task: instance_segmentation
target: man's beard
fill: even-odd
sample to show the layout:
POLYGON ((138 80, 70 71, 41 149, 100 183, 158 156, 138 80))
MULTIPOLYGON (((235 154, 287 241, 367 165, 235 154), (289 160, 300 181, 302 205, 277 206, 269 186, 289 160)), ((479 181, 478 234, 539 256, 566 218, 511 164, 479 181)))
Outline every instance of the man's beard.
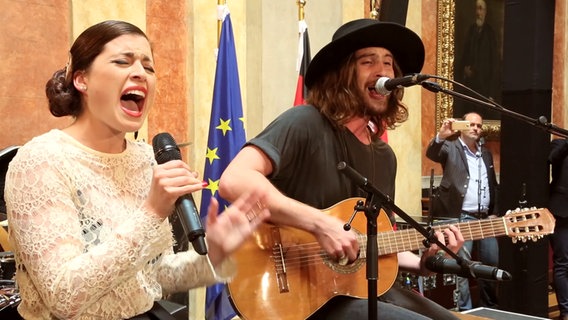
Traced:
POLYGON ((480 18, 477 18, 476 21, 476 26, 478 27, 482 27, 484 23, 484 19, 480 18))
POLYGON ((375 117, 380 117, 384 115, 388 109, 388 103, 386 106, 374 107, 369 107, 369 106, 365 108, 364 115, 362 116, 375 117))

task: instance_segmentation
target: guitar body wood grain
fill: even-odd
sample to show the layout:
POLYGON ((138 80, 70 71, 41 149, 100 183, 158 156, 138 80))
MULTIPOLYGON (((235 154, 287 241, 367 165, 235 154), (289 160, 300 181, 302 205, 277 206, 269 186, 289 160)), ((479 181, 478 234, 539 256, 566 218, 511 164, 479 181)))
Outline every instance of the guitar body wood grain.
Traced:
MULTIPOLYGON (((328 259, 313 236, 306 232, 293 228, 279 227, 264 223, 253 236, 234 256, 238 266, 237 276, 228 285, 230 296, 235 309, 243 319, 304 319, 313 313, 334 296, 341 295, 366 298, 368 293, 365 258, 361 258, 347 266, 342 266, 328 259)), ((380 256, 379 261, 379 280, 377 284, 377 291, 380 296, 393 285, 398 273, 397 253, 380 256)), ((349 218, 359 197, 343 201, 323 211, 345 221, 349 218)), ((352 228, 362 235, 366 235, 366 216, 362 213, 358 213, 352 224, 352 228)), ((392 226, 386 214, 382 210, 377 220, 379 232, 392 230, 392 226)))

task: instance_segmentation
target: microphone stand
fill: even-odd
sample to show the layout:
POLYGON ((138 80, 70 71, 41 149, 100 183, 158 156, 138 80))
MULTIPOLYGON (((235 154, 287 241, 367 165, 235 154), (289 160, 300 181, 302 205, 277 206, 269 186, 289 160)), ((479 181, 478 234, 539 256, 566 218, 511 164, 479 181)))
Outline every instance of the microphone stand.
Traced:
MULTIPOLYGON (((468 95, 444 88, 435 82, 427 81, 421 82, 422 87, 432 92, 436 93, 440 92, 459 98, 481 105, 485 106, 500 113, 525 122, 552 134, 566 138, 568 138, 568 130, 559 127, 553 124, 549 123, 545 116, 541 116, 537 119, 532 118, 522 114, 509 110, 490 100, 484 97, 484 100, 477 99, 468 95)), ((472 92, 476 92, 471 89, 452 80, 436 76, 430 76, 436 78, 456 84, 472 92)))
POLYGON ((346 175, 360 188, 367 193, 365 205, 358 203, 352 216, 349 221, 345 224, 344 229, 349 230, 351 222, 358 211, 364 211, 367 218, 367 251, 366 262, 368 285, 368 319, 377 319, 377 294, 378 262, 377 223, 377 219, 379 212, 379 207, 374 203, 378 203, 380 207, 388 211, 394 212, 425 237, 423 241, 424 247, 429 248, 433 242, 446 252, 464 268, 470 268, 474 263, 462 258, 449 249, 446 245, 438 240, 432 227, 425 228, 396 205, 391 198, 383 193, 373 185, 362 175, 342 161, 337 165, 337 169, 346 175))
POLYGON ((437 194, 435 194, 434 187, 434 169, 431 169, 430 184, 429 191, 429 195, 428 216, 428 221, 427 226, 432 226, 434 222, 434 214, 435 210, 434 206, 436 201, 435 199, 437 196, 437 194))
POLYGON ((368 193, 364 205, 362 201, 358 201, 355 207, 352 215, 348 221, 344 226, 344 230, 349 231, 351 228, 351 224, 357 212, 363 211, 367 219, 367 247, 366 254, 367 258, 366 263, 366 275, 368 282, 368 319, 378 319, 377 308, 378 301, 377 300, 378 291, 377 287, 378 275, 378 246, 377 235, 378 231, 377 224, 378 226, 377 219, 380 212, 377 206, 376 206, 373 193, 368 193), (375 297, 374 299, 370 297, 375 297))
POLYGON ((481 174, 481 169, 483 160, 481 150, 481 144, 479 144, 479 155, 476 160, 477 160, 478 170, 478 181, 477 179, 478 187, 477 193, 478 199, 478 215, 481 214, 481 194, 482 190, 481 185, 482 187, 481 174))

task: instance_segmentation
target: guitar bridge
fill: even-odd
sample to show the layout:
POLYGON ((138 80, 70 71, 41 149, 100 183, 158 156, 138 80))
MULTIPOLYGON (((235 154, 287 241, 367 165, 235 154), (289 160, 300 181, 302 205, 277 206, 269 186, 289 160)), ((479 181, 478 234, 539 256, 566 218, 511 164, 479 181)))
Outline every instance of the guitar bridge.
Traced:
POLYGON ((273 256, 276 274, 276 278, 278 286, 280 293, 285 293, 290 291, 287 276, 286 266, 285 261, 284 252, 280 235, 279 228, 272 228, 271 232, 274 243, 273 248, 273 256))

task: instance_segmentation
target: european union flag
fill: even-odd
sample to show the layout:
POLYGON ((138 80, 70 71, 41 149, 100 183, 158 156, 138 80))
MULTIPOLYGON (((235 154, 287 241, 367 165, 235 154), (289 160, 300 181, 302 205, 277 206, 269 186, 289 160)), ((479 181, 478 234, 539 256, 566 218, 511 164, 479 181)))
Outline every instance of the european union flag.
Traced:
MULTIPOLYGON (((243 120, 242 101, 241 97, 235 47, 232 26, 228 11, 225 7, 226 14, 222 24, 216 70, 211 114, 204 173, 204 179, 210 185, 202 191, 201 213, 204 220, 211 197, 215 197, 219 202, 220 211, 224 210, 230 203, 219 197, 218 190, 220 176, 229 163, 240 150, 246 140, 243 120)), ((212 320, 233 318, 236 314, 229 301, 224 284, 217 284, 207 288, 206 297, 206 319, 212 320)))

